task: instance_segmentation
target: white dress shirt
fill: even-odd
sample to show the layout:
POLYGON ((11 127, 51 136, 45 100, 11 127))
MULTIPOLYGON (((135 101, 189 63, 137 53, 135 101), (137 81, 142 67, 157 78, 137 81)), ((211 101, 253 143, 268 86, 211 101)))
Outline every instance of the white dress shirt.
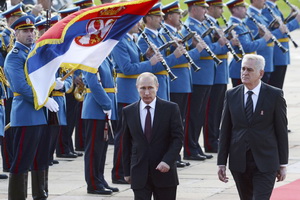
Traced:
MULTIPOLYGON (((258 85, 252 90, 251 91, 253 92, 252 96, 253 106, 253 112, 255 112, 255 107, 256 109, 257 102, 259 95, 261 87, 261 80, 258 85)), ((246 104, 248 95, 247 93, 249 90, 248 88, 244 86, 244 107, 246 107, 246 104)))

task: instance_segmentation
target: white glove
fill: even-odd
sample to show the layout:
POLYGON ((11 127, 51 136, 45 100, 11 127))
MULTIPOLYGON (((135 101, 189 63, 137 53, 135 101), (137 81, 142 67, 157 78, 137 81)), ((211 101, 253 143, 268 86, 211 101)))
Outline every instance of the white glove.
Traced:
POLYGON ((108 117, 108 119, 111 119, 111 115, 112 113, 111 112, 113 111, 109 110, 103 110, 103 111, 108 117))
POLYGON ((56 80, 56 84, 54 89, 57 90, 59 90, 63 88, 64 86, 64 81, 61 81, 61 77, 58 77, 56 80))
POLYGON ((50 110, 52 112, 58 112, 59 110, 59 106, 55 100, 53 98, 49 97, 48 100, 44 106, 50 110))

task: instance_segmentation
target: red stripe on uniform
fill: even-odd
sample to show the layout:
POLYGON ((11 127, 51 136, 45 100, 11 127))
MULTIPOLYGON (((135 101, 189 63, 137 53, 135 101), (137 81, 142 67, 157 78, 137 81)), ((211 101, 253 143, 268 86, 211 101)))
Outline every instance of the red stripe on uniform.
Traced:
POLYGON ((16 165, 15 169, 13 173, 18 173, 20 163, 22 158, 23 150, 24 139, 26 130, 26 127, 22 127, 21 133, 21 137, 19 143, 19 152, 17 154, 17 158, 16 165))

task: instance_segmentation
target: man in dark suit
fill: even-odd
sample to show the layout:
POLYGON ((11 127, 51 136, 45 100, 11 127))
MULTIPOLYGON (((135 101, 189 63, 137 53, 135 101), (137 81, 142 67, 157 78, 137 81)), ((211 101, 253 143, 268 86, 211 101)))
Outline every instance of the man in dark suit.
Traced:
POLYGON ((159 84, 156 76, 151 73, 146 72, 138 76, 136 84, 141 100, 128 106, 123 109, 123 160, 125 179, 130 183, 134 193, 135 200, 151 200, 152 194, 156 200, 176 200, 176 190, 179 183, 176 166, 177 157, 181 149, 183 141, 183 126, 178 105, 174 103, 165 101, 156 96, 159 84))
POLYGON ((277 181, 283 181, 286 176, 286 166, 288 162, 288 141, 287 128, 286 105, 282 90, 265 84, 261 80, 264 74, 265 59, 259 55, 249 54, 243 57, 241 72, 241 79, 243 84, 227 91, 222 116, 218 158, 218 163, 219 169, 218 174, 220 181, 227 182, 226 169, 227 159, 229 156, 229 166, 237 187, 239 193, 240 199, 245 200, 259 199, 260 200, 267 200, 270 198, 274 185, 277 176, 277 181))

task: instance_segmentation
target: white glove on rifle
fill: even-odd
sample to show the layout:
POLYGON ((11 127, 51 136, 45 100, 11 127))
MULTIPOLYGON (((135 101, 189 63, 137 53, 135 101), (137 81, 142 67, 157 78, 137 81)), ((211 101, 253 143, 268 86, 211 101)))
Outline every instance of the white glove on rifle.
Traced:
POLYGON ((49 97, 48 100, 44 106, 50 110, 52 112, 58 112, 59 110, 59 106, 55 100, 53 98, 49 97))
POLYGON ((108 117, 108 119, 111 119, 111 115, 112 113, 111 112, 113 111, 109 110, 103 110, 103 111, 108 117))
POLYGON ((56 84, 54 89, 57 90, 59 90, 63 88, 64 86, 64 81, 61 81, 61 77, 58 77, 56 80, 56 84))

